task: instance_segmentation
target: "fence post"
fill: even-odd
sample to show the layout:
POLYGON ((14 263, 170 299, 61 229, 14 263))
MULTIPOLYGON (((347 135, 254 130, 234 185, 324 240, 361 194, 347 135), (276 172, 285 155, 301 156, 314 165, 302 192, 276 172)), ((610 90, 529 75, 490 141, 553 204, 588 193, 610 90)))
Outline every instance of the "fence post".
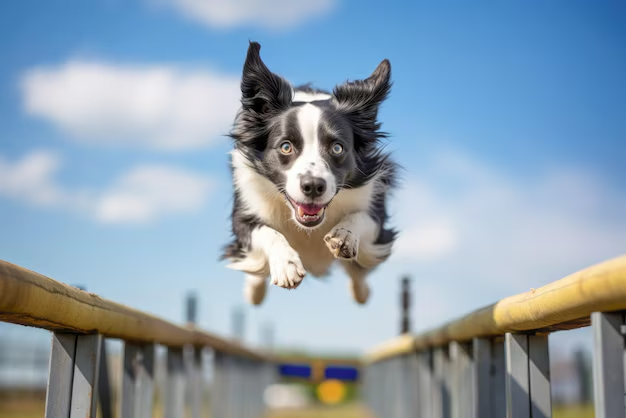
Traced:
POLYGON ((378 382, 380 382, 379 375, 379 363, 375 363, 367 366, 363 376, 364 378, 364 383, 363 394, 369 408, 373 411, 376 418, 377 418, 381 415, 380 404, 379 386, 378 382))
POLYGON ((101 414, 102 418, 113 418, 113 401, 111 393, 111 388, 109 376, 108 359, 106 347, 106 342, 105 338, 101 338, 101 348, 98 379, 98 396, 101 409, 101 414))
POLYGON ((450 380, 451 371, 448 347, 438 347, 433 350, 434 387, 433 395, 433 418, 451 418, 451 378, 450 380))
POLYGON ((237 391, 239 383, 239 379, 237 367, 236 358, 229 354, 226 357, 226 369, 229 376, 227 390, 227 394, 229 417, 236 418, 240 418, 239 413, 238 415, 239 404, 236 399, 235 395, 237 391))
POLYGON ((152 344, 135 344, 128 342, 124 342, 124 349, 122 387, 122 392, 120 398, 120 418, 148 418, 152 417, 153 407, 154 385, 154 368, 155 346, 152 344))
POLYGON ((490 340, 485 338, 474 338, 473 343, 474 369, 474 384, 473 382, 474 391, 473 396, 474 418, 496 418, 492 413, 491 402, 491 398, 500 395, 497 393, 492 393, 491 388, 492 372, 491 374, 493 354, 490 340))
POLYGON ((185 383, 183 359, 183 349, 179 347, 167 347, 167 375, 165 399, 165 418, 179 418, 184 416, 185 383))
POLYGON ((190 347, 185 360, 187 376, 189 398, 190 402, 191 418, 200 418, 202 415, 202 400, 204 389, 204 382, 202 370, 202 347, 190 347))
POLYGON ((72 385, 74 370, 74 364, 77 336, 74 334, 55 333, 52 336, 51 350, 46 398, 45 418, 67 418, 70 414, 72 385))
POLYGON ((418 412, 418 407, 417 396, 419 388, 418 386, 417 363, 417 358, 414 352, 403 356, 403 364, 402 371, 405 377, 403 386, 405 402, 407 410, 407 415, 405 416, 415 417, 418 412))
POLYGON ((452 417, 455 418, 474 418, 474 401, 475 381, 474 377, 475 369, 472 350, 472 346, 468 344, 464 344, 457 342, 451 342, 449 347, 452 370, 452 417))
POLYGON ((52 349, 50 359, 48 389, 45 414, 45 418, 96 418, 98 378, 101 356, 102 336, 98 334, 81 335, 54 333, 52 339, 52 349))
POLYGON ((376 405, 377 418, 383 415, 385 411, 385 395, 384 391, 386 386, 384 376, 384 365, 382 361, 376 364, 377 366, 375 377, 376 405))
POLYGON ((390 415, 395 418, 403 418, 412 415, 410 392, 412 388, 411 382, 412 380, 410 366, 407 362, 408 357, 404 355, 391 359, 391 364, 392 366, 390 370, 392 377, 393 384, 391 386, 395 399, 392 399, 393 414, 390 415))
POLYGON ((211 417, 229 417, 228 392, 228 385, 229 377, 226 362, 226 355, 223 353, 218 351, 214 351, 214 372, 211 395, 211 417))
POLYGON ((532 335, 507 333, 505 337, 506 351, 506 385, 507 417, 514 418, 551 418, 551 403, 548 340, 548 335, 532 335))
POLYGON ((431 350, 424 350, 416 353, 417 359, 418 394, 417 392, 418 406, 418 412, 417 416, 420 418, 432 418, 433 402, 434 380, 432 362, 432 354, 431 350))
POLYGON ((623 329, 625 322, 624 313, 610 313, 594 312, 591 316, 594 345, 593 367, 595 404, 595 418, 625 418, 624 395, 625 391, 624 374, 624 338, 623 329))
POLYGON ((474 338, 473 343, 474 373, 474 399, 473 403, 474 411, 474 418, 500 418, 506 416, 505 364, 504 347, 504 343, 502 337, 492 339, 480 338, 474 338))
POLYGON ((528 371, 528 339, 526 334, 515 334, 507 333, 505 345, 506 355, 506 384, 507 418, 531 418, 530 413, 530 405, 528 398, 530 393, 528 371))
POLYGON ((98 376, 100 365, 100 357, 102 342, 102 336, 98 334, 93 334, 89 335, 77 335, 76 344, 74 371, 72 389, 70 418, 96 418, 98 376))
POLYGON ((550 365, 549 354, 549 339, 548 335, 541 335, 537 334, 528 336, 529 350, 529 368, 531 411, 532 418, 548 418, 552 417, 551 391, 550 365))

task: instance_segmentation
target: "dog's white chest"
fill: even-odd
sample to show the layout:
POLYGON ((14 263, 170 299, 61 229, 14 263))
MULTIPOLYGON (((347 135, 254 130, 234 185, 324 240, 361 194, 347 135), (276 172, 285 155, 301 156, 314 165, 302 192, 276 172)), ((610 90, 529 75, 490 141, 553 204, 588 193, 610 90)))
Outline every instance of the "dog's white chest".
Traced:
POLYGON ((370 194, 370 190, 352 190, 340 192, 326 210, 326 218, 322 225, 312 230, 300 227, 293 218, 292 210, 281 196, 265 200, 271 208, 263 213, 262 220, 269 226, 282 234, 287 240, 290 246, 299 253, 302 263, 309 274, 318 277, 326 275, 335 260, 334 256, 329 250, 324 240, 325 235, 342 220, 344 216, 354 212, 367 210, 370 200, 358 194, 366 192, 370 194))
POLYGON ((279 230, 285 237, 289 243, 291 247, 299 253, 301 260, 307 272, 317 277, 325 276, 328 272, 329 268, 335 259, 327 247, 323 239, 326 234, 332 229, 330 223, 325 222, 321 227, 309 232, 299 230, 292 220, 283 225, 287 226, 279 230))

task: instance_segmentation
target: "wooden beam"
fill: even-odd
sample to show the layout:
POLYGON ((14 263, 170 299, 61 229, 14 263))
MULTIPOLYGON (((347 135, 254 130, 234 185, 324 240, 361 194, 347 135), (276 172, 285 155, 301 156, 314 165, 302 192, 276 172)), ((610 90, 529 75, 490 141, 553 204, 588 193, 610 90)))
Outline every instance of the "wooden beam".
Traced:
POLYGON ((594 311, 606 312, 626 310, 626 255, 592 266, 543 287, 503 299, 496 303, 482 308, 433 330, 412 337, 396 339, 384 343, 370 351, 366 357, 368 361, 373 362, 427 348, 443 346, 453 341, 468 342, 474 338, 492 337, 516 332, 576 328, 588 325, 590 316, 594 311))
POLYGON ((78 334, 91 334, 96 333, 108 338, 115 338, 138 343, 156 343, 172 347, 181 347, 187 344, 195 346, 207 346, 216 350, 239 356, 263 360, 270 360, 270 356, 260 351, 253 351, 237 343, 200 330, 179 326, 152 315, 102 298, 96 295, 59 282, 42 275, 4 261, 0 260, 0 321, 47 329, 56 332, 78 334))

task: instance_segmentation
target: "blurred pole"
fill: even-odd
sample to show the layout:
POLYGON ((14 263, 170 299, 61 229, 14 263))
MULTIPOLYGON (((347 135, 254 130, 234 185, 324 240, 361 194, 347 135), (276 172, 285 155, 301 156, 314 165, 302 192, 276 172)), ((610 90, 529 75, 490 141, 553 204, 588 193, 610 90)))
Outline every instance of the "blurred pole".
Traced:
POLYGON ((592 376, 590 368, 590 364, 584 348, 580 348, 575 351, 574 356, 575 368, 578 381, 578 401, 582 404, 590 404, 592 401, 592 376))
POLYGON ((410 301, 410 280, 407 276, 402 279, 401 309, 401 334, 406 334, 410 332, 410 301))
POLYGON ((185 321, 188 326, 194 326, 197 324, 197 320, 198 300, 196 292, 191 291, 186 295, 185 306, 185 321))
POLYGON ((236 341, 243 342, 244 338, 245 328, 245 313, 241 307, 234 307, 232 315, 232 331, 233 337, 236 341))
POLYGON ((269 351, 273 350, 274 342, 274 328, 272 322, 265 322, 261 327, 261 332, 260 339, 261 345, 269 351))

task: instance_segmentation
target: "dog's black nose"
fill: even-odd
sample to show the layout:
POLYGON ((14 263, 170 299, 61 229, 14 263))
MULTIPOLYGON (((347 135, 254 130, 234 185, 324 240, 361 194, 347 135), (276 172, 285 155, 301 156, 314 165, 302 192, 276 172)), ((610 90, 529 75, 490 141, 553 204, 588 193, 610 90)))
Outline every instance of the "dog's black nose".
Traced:
POLYGON ((304 174, 301 178, 300 182, 301 190, 306 197, 315 198, 323 195, 326 190, 326 181, 319 177, 315 177, 309 174, 304 174))

